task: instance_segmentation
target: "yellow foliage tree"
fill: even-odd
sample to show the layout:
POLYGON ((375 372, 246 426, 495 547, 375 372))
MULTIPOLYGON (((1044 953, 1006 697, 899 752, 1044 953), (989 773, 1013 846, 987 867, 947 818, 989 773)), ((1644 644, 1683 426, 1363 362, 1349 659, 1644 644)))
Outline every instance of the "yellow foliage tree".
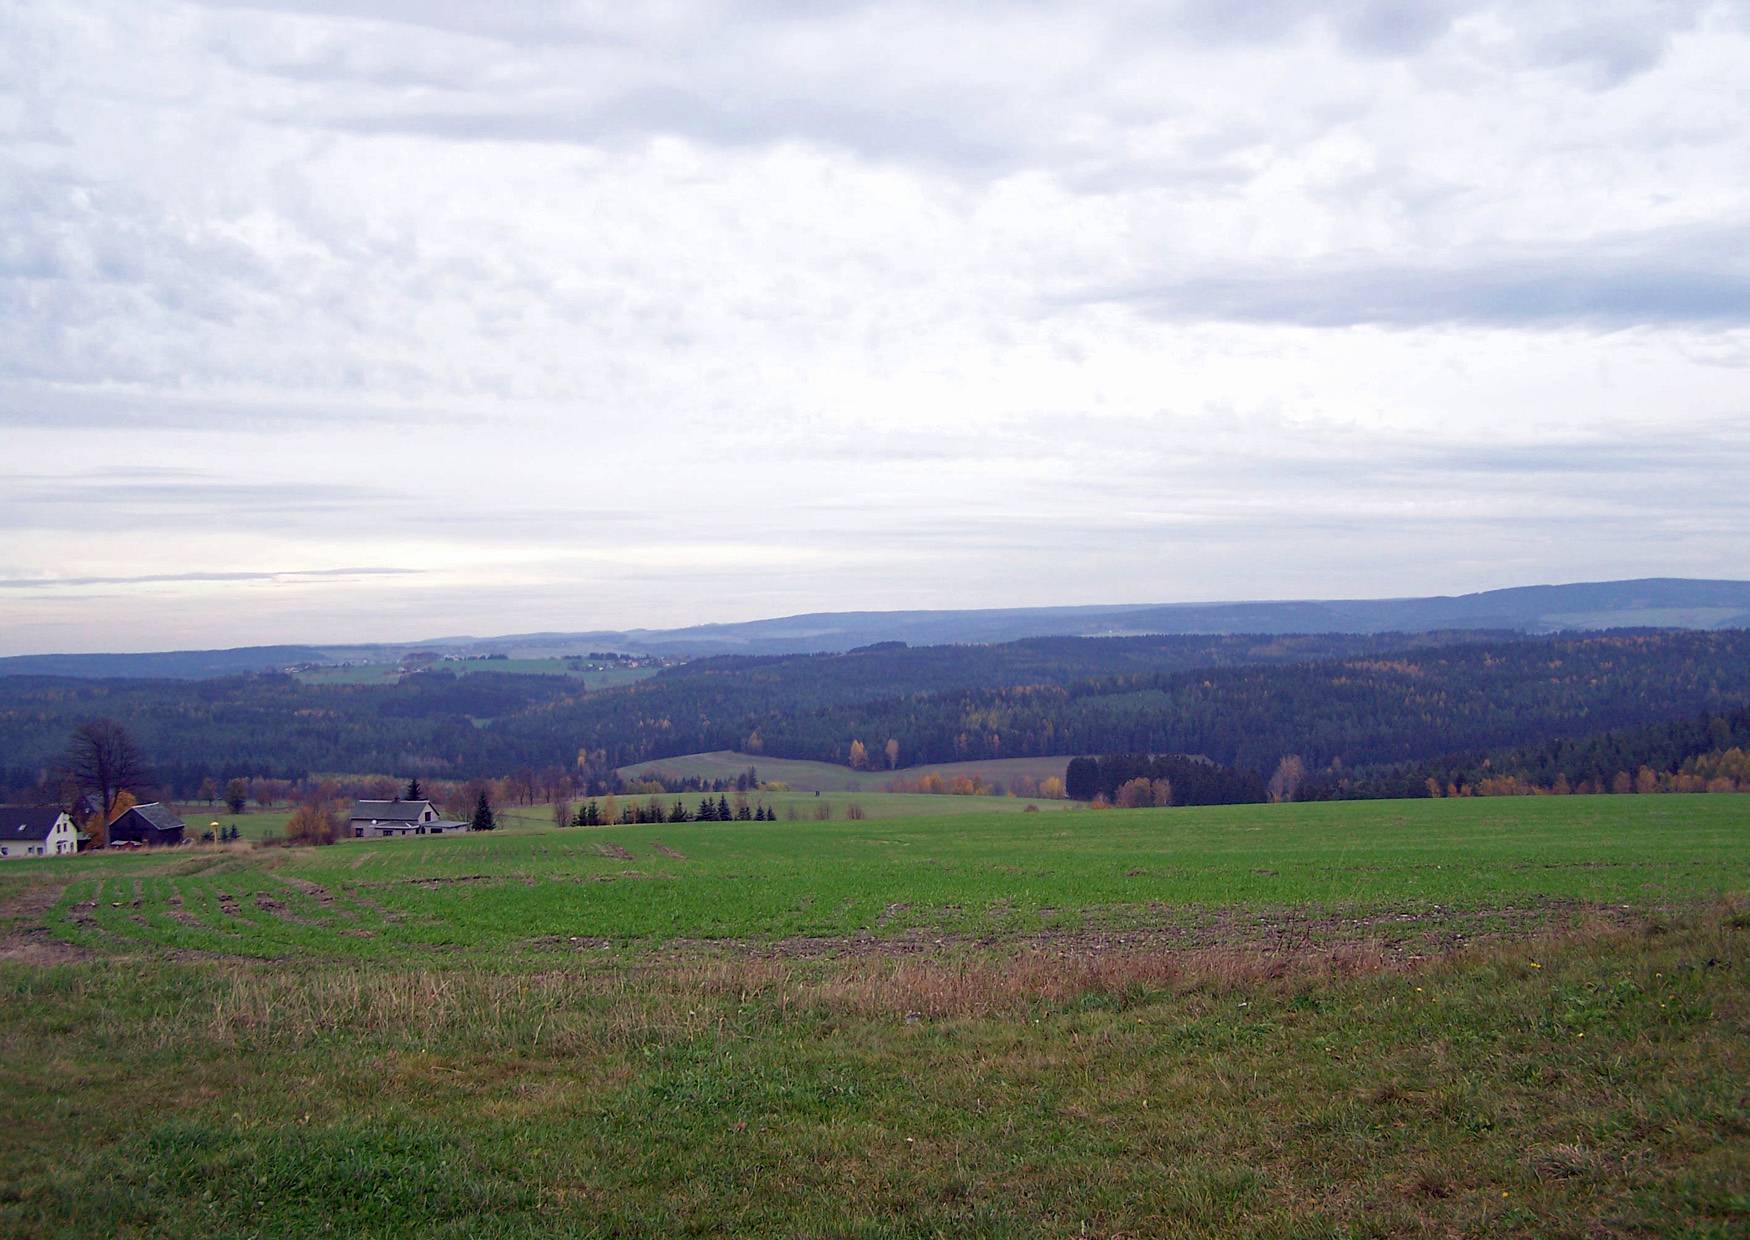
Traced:
POLYGON ((868 767, 868 756, 866 747, 860 739, 853 739, 849 753, 849 764, 853 769, 862 770, 868 767))

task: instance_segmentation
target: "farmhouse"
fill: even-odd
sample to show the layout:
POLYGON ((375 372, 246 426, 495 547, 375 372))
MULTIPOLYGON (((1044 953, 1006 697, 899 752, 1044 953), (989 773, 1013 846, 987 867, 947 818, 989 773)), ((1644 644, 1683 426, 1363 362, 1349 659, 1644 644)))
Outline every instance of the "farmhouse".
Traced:
POLYGON ((348 824, 352 838, 368 838, 465 832, 469 830, 468 822, 442 819, 428 800, 390 800, 358 800, 348 824))
POLYGON ((109 824, 108 833, 111 846, 119 844, 141 844, 149 846, 177 845, 184 841, 185 823, 161 803, 148 803, 131 807, 109 824))
POLYGON ((58 808, 16 807, 0 807, 0 859, 14 859, 33 856, 71 855, 77 851, 80 836, 69 815, 58 808))

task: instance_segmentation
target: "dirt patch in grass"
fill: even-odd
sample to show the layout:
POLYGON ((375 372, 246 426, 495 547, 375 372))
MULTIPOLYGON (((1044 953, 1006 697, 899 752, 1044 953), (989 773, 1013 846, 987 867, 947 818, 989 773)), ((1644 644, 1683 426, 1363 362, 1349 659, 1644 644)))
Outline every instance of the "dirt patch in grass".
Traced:
POLYGON ((34 921, 50 911, 58 903, 67 885, 63 882, 39 882, 14 886, 10 884, 0 885, 0 919, 34 921))
POLYGON ((254 897, 254 904, 260 910, 268 913, 279 920, 294 924, 306 926, 314 926, 319 924, 295 914, 282 902, 263 892, 257 892, 254 897))
POLYGON ((217 893, 215 898, 222 912, 231 918, 241 918, 242 914, 235 897, 228 893, 217 893))
POLYGON ((687 859, 684 853, 663 843, 652 841, 652 847, 658 854, 671 859, 683 861, 687 859))
POLYGON ((439 888, 452 885, 478 883, 502 883, 508 881, 507 876, 497 875, 466 875, 462 876, 437 876, 405 880, 409 885, 429 889, 439 888))
POLYGON ((595 847, 596 852, 603 857, 622 860, 633 860, 633 854, 621 845, 611 842, 600 842, 595 847))
POLYGON ((186 911, 181 893, 171 893, 166 902, 166 916, 182 925, 199 928, 204 928, 202 923, 186 911))
POLYGON ((87 960, 96 955, 92 950, 67 943, 55 938, 45 929, 37 929, 29 932, 16 934, 0 940, 0 962, 39 966, 46 966, 87 960))
POLYGON ((295 876, 279 875, 281 881, 325 907, 331 907, 334 903, 334 898, 324 886, 295 876))

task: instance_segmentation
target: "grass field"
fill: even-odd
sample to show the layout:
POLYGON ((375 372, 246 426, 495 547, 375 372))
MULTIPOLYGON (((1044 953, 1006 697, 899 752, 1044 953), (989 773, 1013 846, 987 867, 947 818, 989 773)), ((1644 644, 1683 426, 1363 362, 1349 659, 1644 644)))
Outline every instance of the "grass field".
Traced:
POLYGON ((949 779, 958 776, 980 776, 989 784, 1008 787, 1015 778, 1023 776, 1036 780, 1063 776, 1069 759, 1061 756, 1000 759, 915 767, 894 771, 860 771, 830 763, 765 757, 726 750, 667 758, 620 768, 621 777, 632 778, 651 773, 666 773, 680 778, 723 779, 730 780, 754 767, 762 781, 783 783, 800 792, 880 791, 896 779, 915 780, 933 772, 949 779))
POLYGON ((7 863, 0 883, 0 1231, 10 1234, 674 1235, 1741 1235, 1750 1220, 1750 905, 1750 797, 1513 799, 555 830, 531 819, 496 835, 356 842, 319 850, 233 848, 7 863))

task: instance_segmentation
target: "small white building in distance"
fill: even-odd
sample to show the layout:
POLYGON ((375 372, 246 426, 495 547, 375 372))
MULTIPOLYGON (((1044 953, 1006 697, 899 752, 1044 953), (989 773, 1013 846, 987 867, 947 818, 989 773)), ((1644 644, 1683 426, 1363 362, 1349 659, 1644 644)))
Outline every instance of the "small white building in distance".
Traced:
POLYGON ((0 807, 0 859, 15 859, 25 857, 72 855, 78 851, 79 833, 67 813, 55 807, 0 807))
POLYGON ((398 798, 392 801, 374 800, 358 800, 349 821, 349 834, 354 838, 369 838, 468 832, 468 822, 442 819, 428 800, 402 800, 398 798))

